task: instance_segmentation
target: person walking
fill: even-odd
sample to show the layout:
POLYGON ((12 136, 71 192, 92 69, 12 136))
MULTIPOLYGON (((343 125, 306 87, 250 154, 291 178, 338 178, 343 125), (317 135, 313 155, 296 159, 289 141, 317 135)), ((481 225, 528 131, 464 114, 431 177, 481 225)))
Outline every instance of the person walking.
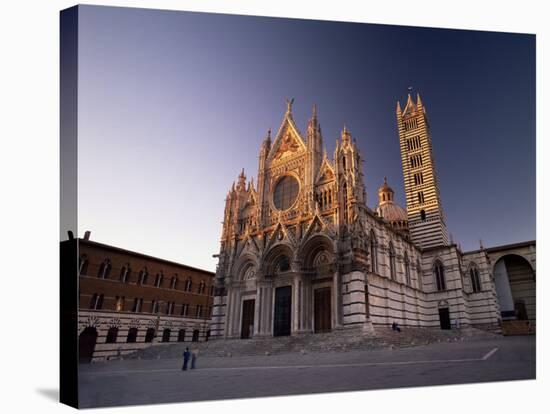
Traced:
POLYGON ((198 350, 197 348, 193 350, 191 354, 191 369, 195 369, 196 367, 196 360, 198 359, 199 349, 198 350))
POLYGON ((188 347, 187 346, 183 354, 184 361, 183 365, 182 370, 187 370, 188 363, 190 358, 191 358, 191 354, 188 347))

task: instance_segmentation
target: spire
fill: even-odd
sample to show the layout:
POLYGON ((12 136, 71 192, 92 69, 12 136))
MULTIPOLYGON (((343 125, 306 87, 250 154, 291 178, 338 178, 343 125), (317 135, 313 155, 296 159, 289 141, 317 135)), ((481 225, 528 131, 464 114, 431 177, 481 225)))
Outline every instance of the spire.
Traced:
POLYGON ((238 191, 244 191, 246 187, 246 176, 244 172, 244 167, 238 177, 237 188, 238 191))
POLYGON ((315 104, 313 104, 312 114, 312 118, 315 119, 317 118, 317 105, 315 104))
POLYGON ((343 130, 341 135, 342 139, 342 141, 349 141, 351 136, 351 135, 345 124, 344 125, 343 130))
POLYGON ((417 106, 421 107, 423 106, 419 93, 417 93, 417 103, 416 101, 417 106))
POLYGON ((400 102, 398 101, 397 101, 396 112, 399 114, 401 114, 402 110, 401 112, 400 102))

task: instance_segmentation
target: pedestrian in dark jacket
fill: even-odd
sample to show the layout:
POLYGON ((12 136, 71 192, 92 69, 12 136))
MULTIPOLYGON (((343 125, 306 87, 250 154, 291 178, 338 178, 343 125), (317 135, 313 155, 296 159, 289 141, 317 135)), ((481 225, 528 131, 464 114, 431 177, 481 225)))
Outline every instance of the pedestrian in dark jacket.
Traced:
POLYGON ((191 358, 191 354, 188 347, 184 350, 186 351, 183 353, 184 362, 183 365, 182 370, 187 370, 188 363, 190 358, 191 358))

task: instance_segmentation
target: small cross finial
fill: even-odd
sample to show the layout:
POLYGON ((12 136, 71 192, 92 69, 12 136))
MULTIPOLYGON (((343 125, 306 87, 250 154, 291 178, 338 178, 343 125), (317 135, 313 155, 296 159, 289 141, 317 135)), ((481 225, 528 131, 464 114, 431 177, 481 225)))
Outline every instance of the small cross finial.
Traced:
POLYGON ((410 86, 407 88, 408 90, 409 95, 411 92, 412 94, 413 89, 413 88, 414 87, 410 86))

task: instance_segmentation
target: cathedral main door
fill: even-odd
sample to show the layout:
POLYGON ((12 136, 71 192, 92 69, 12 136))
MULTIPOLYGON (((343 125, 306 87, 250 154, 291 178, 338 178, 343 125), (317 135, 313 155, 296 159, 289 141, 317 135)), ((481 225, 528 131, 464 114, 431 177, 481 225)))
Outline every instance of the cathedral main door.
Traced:
POLYGON ((275 294, 274 325, 274 336, 288 336, 291 332, 291 304, 292 286, 276 287, 275 294))
POLYGON ((251 338, 253 333, 254 317, 255 299, 250 299, 252 300, 247 300, 243 301, 242 310, 242 316, 241 337, 242 339, 251 338))
POLYGON ((332 288, 328 287, 323 288, 315 289, 314 294, 314 333, 323 332, 327 332, 331 330, 331 289, 332 288))

